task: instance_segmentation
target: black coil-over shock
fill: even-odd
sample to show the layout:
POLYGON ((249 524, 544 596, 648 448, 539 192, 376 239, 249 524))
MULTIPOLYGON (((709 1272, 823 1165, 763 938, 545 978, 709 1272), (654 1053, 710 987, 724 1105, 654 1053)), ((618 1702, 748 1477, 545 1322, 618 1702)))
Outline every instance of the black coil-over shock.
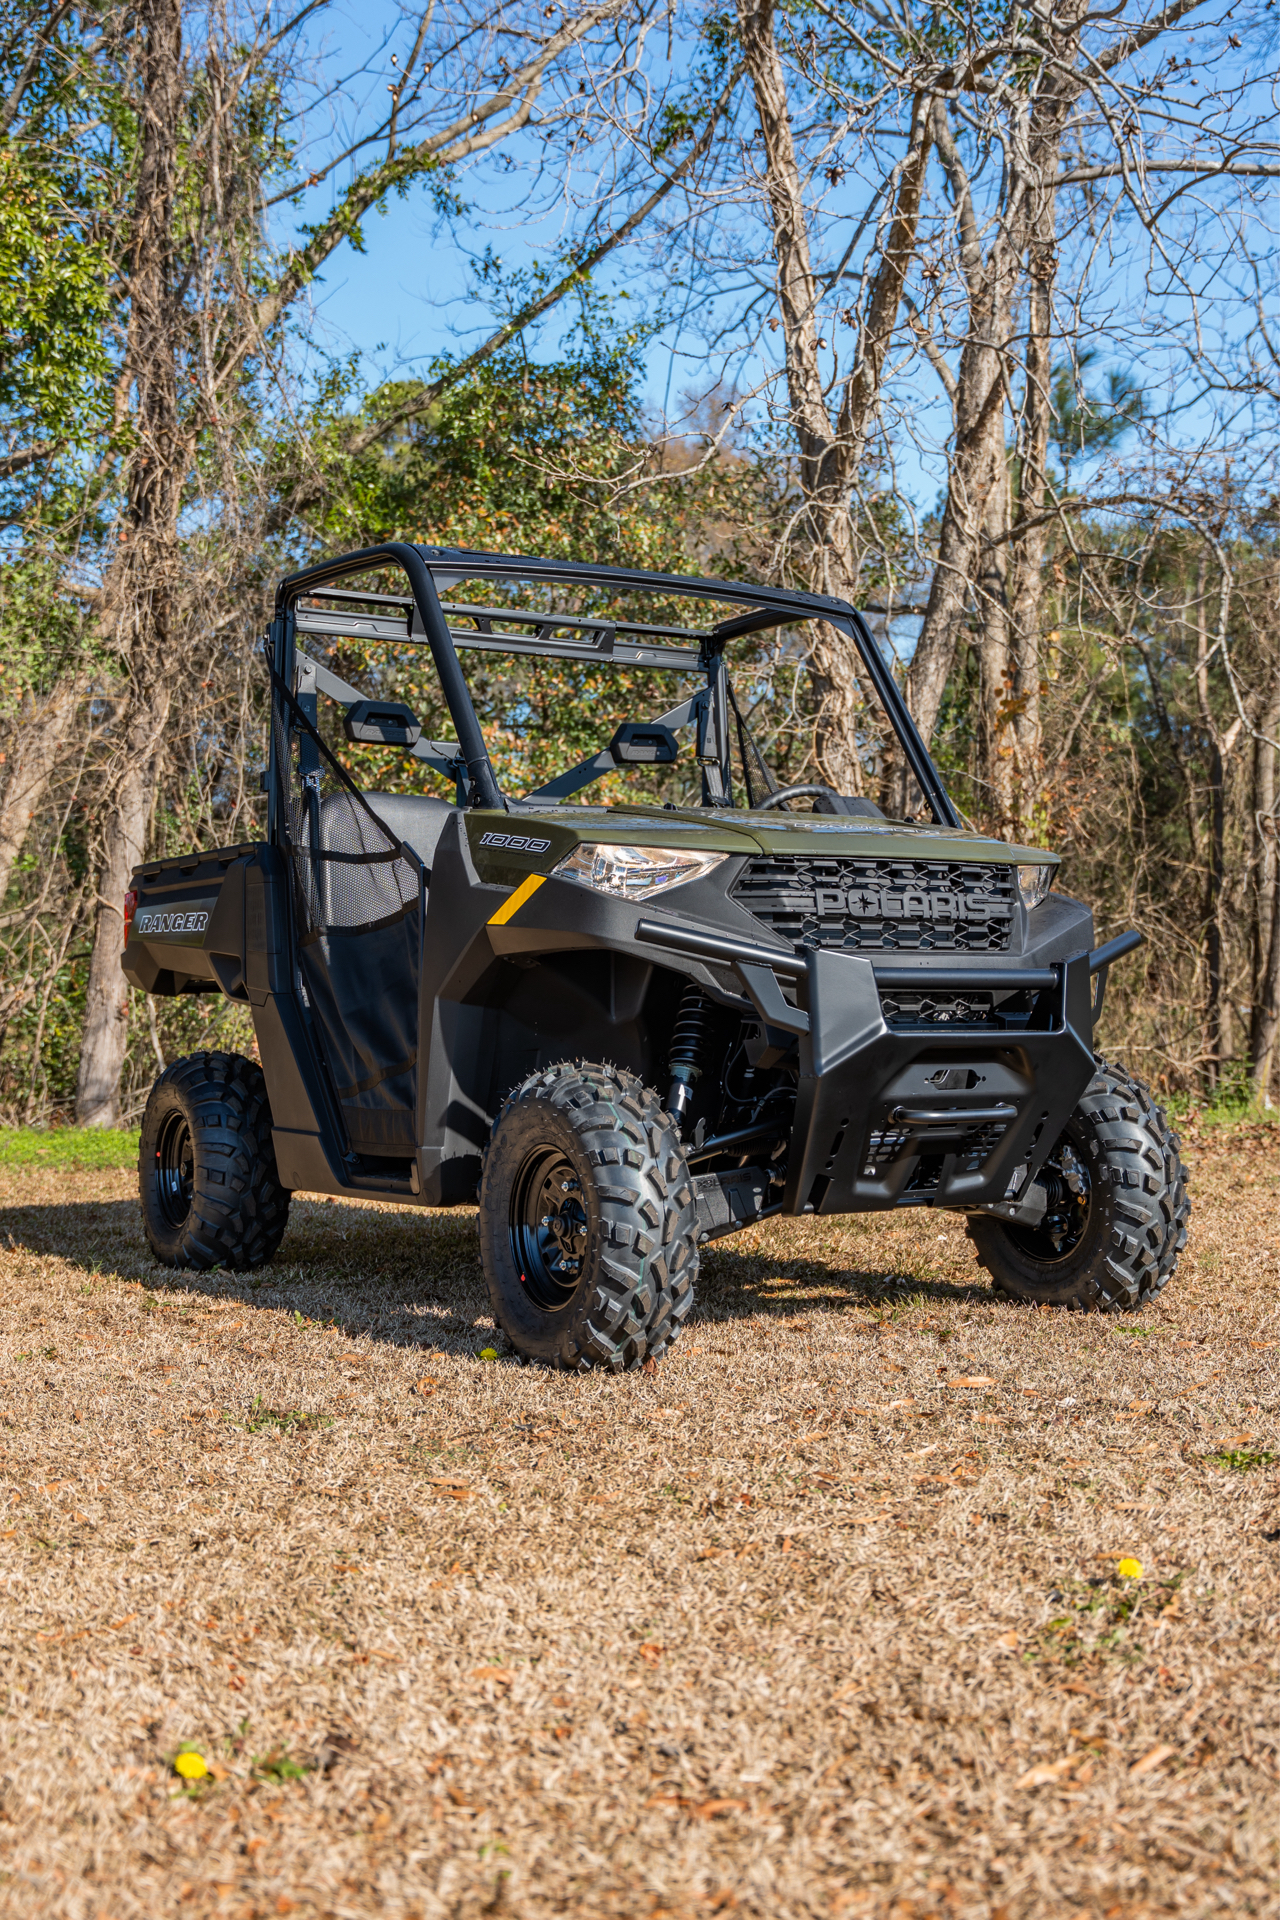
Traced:
POLYGON ((684 989, 671 1041, 669 1060, 672 1075, 667 1105, 678 1126, 692 1097, 692 1085, 701 1075, 699 1058, 711 1003, 702 988, 691 982, 684 989))

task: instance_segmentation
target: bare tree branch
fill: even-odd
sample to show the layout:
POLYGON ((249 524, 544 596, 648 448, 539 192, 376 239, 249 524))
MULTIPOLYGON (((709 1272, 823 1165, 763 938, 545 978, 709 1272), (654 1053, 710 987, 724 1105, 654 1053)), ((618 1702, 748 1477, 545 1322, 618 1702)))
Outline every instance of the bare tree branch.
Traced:
POLYGON ((35 34, 29 54, 0 111, 0 138, 8 135, 20 110, 27 89, 45 54, 52 36, 58 25, 71 11, 75 0, 61 0, 42 27, 35 34))
POLYGON ((542 78, 550 62, 616 11, 617 0, 603 0, 560 28, 534 56, 513 73, 508 83, 444 128, 356 177, 334 211, 290 257, 274 288, 258 302, 251 332, 241 337, 222 359, 223 372, 229 374, 270 329, 334 250, 356 233, 365 214, 385 195, 415 177, 463 158, 528 121, 542 78), (498 120, 516 102, 520 102, 515 113, 498 120))
POLYGON ((1134 32, 1104 51, 1091 63, 1107 72, 1128 59, 1206 3, 1206 0, 1172 0, 1172 3, 1134 32))
POLYGON ((40 441, 0 457, 0 479, 6 479, 19 472, 53 457, 58 450, 57 443, 50 441, 40 441))
MULTIPOLYGON (((1185 174, 1207 179, 1226 176, 1267 178, 1280 177, 1280 161, 1213 161, 1167 160, 1157 156, 1146 156, 1141 168, 1144 174, 1185 174)), ((1058 187, 1131 176, 1136 169, 1131 163, 1117 161, 1082 167, 1074 167, 1060 174, 1055 183, 1058 187)))
MULTIPOLYGON (((607 256, 632 236, 707 151, 718 122, 730 104, 744 68, 740 62, 732 70, 691 150, 630 215, 578 260, 554 285, 528 300, 484 342, 431 381, 422 384, 410 400, 350 435, 342 450, 347 457, 359 457, 391 433, 430 410, 448 390, 458 385, 582 283, 607 256)), ((268 518, 268 530, 275 531, 324 495, 325 483, 319 474, 310 476, 281 501, 268 518)))

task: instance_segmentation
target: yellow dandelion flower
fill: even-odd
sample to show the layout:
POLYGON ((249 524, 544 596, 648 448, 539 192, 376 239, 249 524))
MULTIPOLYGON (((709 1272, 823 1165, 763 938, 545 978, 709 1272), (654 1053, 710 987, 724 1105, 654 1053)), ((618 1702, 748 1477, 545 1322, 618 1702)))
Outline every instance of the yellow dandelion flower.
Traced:
POLYGON ((488 1347, 480 1351, 479 1357, 481 1361, 488 1362, 496 1362, 498 1358, 497 1350, 491 1347, 488 1347))
POLYGON ((1123 1557, 1118 1561, 1117 1572, 1122 1578, 1131 1579, 1139 1579, 1143 1573, 1143 1567, 1140 1561, 1132 1557, 1123 1557))
POLYGON ((203 1757, 198 1752, 188 1751, 179 1754, 174 1761, 174 1769, 184 1780, 197 1781, 207 1776, 209 1769, 203 1757))

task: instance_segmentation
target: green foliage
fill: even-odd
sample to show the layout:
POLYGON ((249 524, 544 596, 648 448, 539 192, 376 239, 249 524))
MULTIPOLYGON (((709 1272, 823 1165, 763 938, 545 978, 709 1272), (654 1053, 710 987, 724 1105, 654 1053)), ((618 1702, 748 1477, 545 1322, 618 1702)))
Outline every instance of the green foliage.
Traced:
MULTIPOLYGON (((609 491, 640 428, 625 350, 588 341, 583 351, 554 365, 533 366, 516 346, 486 364, 459 386, 446 385, 424 412, 422 384, 398 382, 382 386, 351 415, 352 368, 335 375, 312 427, 313 438, 329 453, 329 505, 316 532, 325 547, 392 538, 468 547, 616 560, 623 546, 634 552, 636 527, 623 534, 621 514, 599 520, 600 494, 609 491), (352 459, 343 455, 353 424, 371 431, 385 420, 388 428, 352 459)), ((433 386, 448 381, 448 366, 435 366, 433 386)))
POLYGON ((1207 1457, 1210 1464, 1231 1471, 1242 1472, 1273 1466, 1279 1456, 1273 1451, 1240 1448, 1219 1451, 1207 1457))
POLYGON ((84 1168, 107 1169, 137 1169, 140 1136, 138 1128, 122 1130, 62 1128, 44 1130, 27 1127, 0 1128, 0 1166, 66 1169, 84 1168))
POLYGON ((6 957, 7 982, 16 992, 7 1020, 0 1029, 0 1109, 15 1118, 69 1110, 74 1099, 88 972, 88 950, 57 960, 42 944, 34 927, 27 941, 10 949, 6 957))
POLYGON ((1250 1078, 1247 1063, 1239 1058, 1227 1062, 1208 1098, 1188 1090, 1180 1090, 1171 1095, 1167 1103, 1171 1117, 1179 1121, 1194 1121, 1199 1127, 1231 1127, 1243 1124, 1263 1125, 1280 1129, 1280 1109, 1267 1106, 1250 1078))
POLYGON ((84 51, 85 34, 102 30, 75 15, 39 19, 18 0, 0 0, 0 96, 12 99, 17 115, 7 137, 0 141, 0 459, 0 507, 30 535, 34 522, 56 520, 78 503, 57 495, 83 477, 84 458, 111 428, 111 395, 114 233, 102 210, 120 180, 102 166, 98 131, 111 107, 84 51))
POLYGON ((109 362, 106 343, 109 263, 104 247, 86 239, 77 212, 69 207, 55 180, 11 147, 0 147, 0 406, 11 441, 25 434, 35 439, 83 440, 86 428, 98 423, 109 362))
POLYGON ((86 650, 84 610, 65 589, 65 558, 53 550, 37 529, 29 529, 23 550, 0 569, 0 719, 7 720, 20 713, 30 697, 49 693, 59 676, 72 673, 86 650))

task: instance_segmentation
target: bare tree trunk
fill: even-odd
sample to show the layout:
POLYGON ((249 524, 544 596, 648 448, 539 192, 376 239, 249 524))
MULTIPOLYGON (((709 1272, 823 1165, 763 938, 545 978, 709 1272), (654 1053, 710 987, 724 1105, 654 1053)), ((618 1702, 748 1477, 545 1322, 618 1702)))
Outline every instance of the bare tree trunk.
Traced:
POLYGON ((1250 1055, 1250 1075, 1256 1098, 1269 1098, 1276 1060, 1277 1037, 1280 1032, 1280 851, 1278 844, 1276 749, 1271 743, 1280 733, 1280 683, 1278 679, 1259 724, 1260 737, 1254 742, 1253 809, 1258 848, 1253 917, 1250 1055))
MULTIPOLYGON (((796 156, 784 68, 774 31, 774 0, 738 0, 738 25, 743 54, 752 83, 764 150, 765 184, 771 218, 791 424, 797 440, 805 530, 812 555, 809 569, 813 590, 850 600, 856 599, 860 569, 850 500, 879 400, 885 362, 901 306, 904 283, 914 254, 931 132, 929 100, 915 100, 907 152, 898 169, 893 207, 861 326, 856 363, 843 385, 835 424, 828 411, 819 359, 819 302, 825 293, 812 266, 801 171, 796 156)), ((850 637, 822 622, 812 644, 811 671, 818 702, 815 755, 821 777, 842 792, 861 793, 864 783, 860 732, 883 730, 879 707, 863 683, 862 664, 850 637)))
POLYGON ((1049 171, 1034 184, 1028 301, 1028 329, 1025 355, 1017 519, 1012 559, 1011 651, 1012 655, 1011 700, 1015 766, 1009 832, 1020 838, 1026 837, 1041 788, 1043 741, 1041 714, 1043 585, 1048 526, 1042 519, 1047 493, 1047 462, 1052 413, 1052 286, 1055 269, 1056 199, 1051 182, 1057 163, 1057 141, 1052 154, 1045 157, 1049 171))
MULTIPOLYGON (((968 325, 956 382, 954 436, 937 558, 924 617, 907 678, 907 699, 926 745, 931 742, 954 660, 962 620, 973 589, 978 549, 992 486, 1003 467, 1004 425, 1011 300, 1018 264, 1018 235, 1021 189, 1016 183, 988 255, 984 258, 968 180, 942 101, 933 106, 933 138, 946 172, 959 223, 959 259, 968 294, 968 325)), ((891 810, 898 815, 907 812, 912 784, 904 763, 898 758, 891 793, 891 810)))
POLYGON ((174 596, 179 575, 178 520, 187 449, 179 420, 177 350, 182 331, 172 255, 177 151, 182 129, 181 0, 140 0, 137 17, 143 114, 130 253, 130 314, 126 361, 137 393, 137 445, 129 471, 121 553, 105 593, 121 651, 128 664, 128 698, 123 704, 122 758, 105 827, 96 934, 91 962, 76 1103, 77 1120, 85 1126, 113 1126, 118 1120, 119 1083, 127 1045, 127 988, 120 966, 123 895, 132 869, 143 856, 165 726, 178 665, 174 596))
MULTIPOLYGON (((1050 418, 1051 299, 1056 239, 1056 180, 1063 134, 1081 85, 1076 68, 1084 0, 1066 0, 1051 26, 1054 53, 1033 100, 1010 109, 1006 157, 1009 180, 998 230, 984 259, 969 184, 942 101, 934 105, 934 135, 959 222, 959 261, 969 300, 968 325, 956 384, 954 441, 937 561, 926 612, 908 677, 908 700, 926 743, 930 743, 953 663, 963 612, 974 578, 989 489, 1003 472, 1004 401, 1010 390, 1012 305, 1022 255, 1032 248, 1026 368, 1026 429, 1018 519, 1029 522, 1043 504, 1050 418)), ((1039 630, 1044 533, 1027 526, 1020 539, 1010 623, 1012 684, 1005 698, 1017 764, 1018 824, 1024 823, 1038 788, 1041 753, 1039 630)), ((900 762, 894 784, 898 810, 905 811, 911 782, 900 762)))
POLYGON ((1013 758, 1009 737, 1010 701, 1010 645, 1008 589, 1010 482, 1006 461, 1001 460, 1001 472, 990 489, 976 582, 977 598, 979 693, 978 755, 983 811, 995 833, 1008 833, 1013 807, 1013 758))
POLYGON ((1206 875, 1204 911, 1206 978, 1206 1032, 1209 1060, 1209 1086, 1218 1085, 1230 1052, 1230 1015, 1224 992, 1224 951, 1222 917, 1222 903, 1225 874, 1225 760, 1219 743, 1215 738, 1210 747, 1209 784, 1210 816, 1208 869, 1206 875))
POLYGON ((6 780, 0 805, 0 908, 6 897, 14 867, 22 853, 31 823, 42 804, 61 751, 78 710, 81 688, 74 680, 57 681, 48 696, 29 695, 15 720, 6 780))
POLYGON ((1020 430, 1018 502, 1011 567, 1012 706, 1016 808, 1009 829, 1025 838, 1042 791, 1043 741, 1041 709, 1044 573, 1049 529, 1042 517, 1048 493, 1048 455, 1052 421, 1053 291, 1057 269, 1057 177, 1061 168, 1063 135, 1080 89, 1077 76, 1081 22, 1086 9, 1080 0, 1070 0, 1055 16, 1057 55, 1034 102, 1030 119, 1025 217, 1027 249, 1027 331, 1020 430))
POLYGON ((86 1000, 85 1027, 77 1088, 77 1121, 84 1126, 114 1126, 118 1121, 119 1084, 128 1042, 128 986, 121 969, 123 937, 123 898, 133 871, 145 854, 163 732, 170 704, 166 687, 155 688, 150 703, 137 709, 127 735, 125 765, 118 781, 105 840, 104 859, 98 882, 98 919, 86 1000))
MULTIPOLYGON (((1224 987, 1223 899, 1226 874, 1225 839, 1226 798, 1225 787, 1229 757, 1240 732, 1241 721, 1237 717, 1223 733, 1219 730, 1210 703, 1208 673, 1208 622, 1207 611, 1208 555, 1202 549, 1196 573, 1196 664, 1195 681, 1200 718, 1209 742, 1209 831, 1203 914, 1206 979, 1205 1028, 1210 1087, 1217 1086, 1231 1051, 1231 1017, 1224 987)), ((1219 580, 1219 594, 1229 593, 1229 581, 1219 580)), ((1225 632, 1226 605, 1222 617, 1225 632)))

